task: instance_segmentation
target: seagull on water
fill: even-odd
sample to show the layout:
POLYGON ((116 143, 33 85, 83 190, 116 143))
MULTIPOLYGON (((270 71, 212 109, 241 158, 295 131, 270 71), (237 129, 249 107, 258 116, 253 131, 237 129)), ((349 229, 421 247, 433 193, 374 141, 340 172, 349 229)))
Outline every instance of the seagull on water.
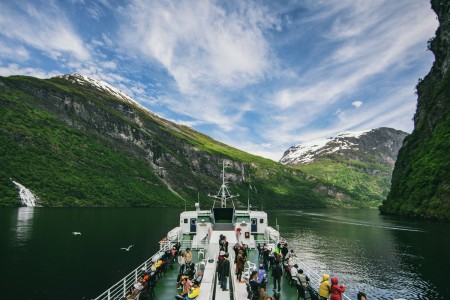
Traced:
POLYGON ((81 232, 72 232, 73 235, 81 235, 81 232))
POLYGON ((127 248, 123 248, 123 247, 119 249, 122 249, 128 251, 132 248, 131 247, 135 246, 133 245, 128 246, 127 248))

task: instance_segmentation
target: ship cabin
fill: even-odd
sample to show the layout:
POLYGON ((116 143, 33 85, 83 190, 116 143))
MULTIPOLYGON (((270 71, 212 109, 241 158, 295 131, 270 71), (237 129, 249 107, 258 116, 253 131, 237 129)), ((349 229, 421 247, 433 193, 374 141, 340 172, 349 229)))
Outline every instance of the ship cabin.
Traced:
POLYGON ((256 240, 264 240, 266 235, 274 231, 268 225, 267 213, 261 211, 241 210, 237 210, 233 208, 213 208, 210 210, 202 210, 196 205, 197 210, 193 211, 185 211, 180 214, 179 229, 168 235, 173 242, 178 234, 178 241, 183 234, 183 241, 188 239, 192 241, 192 248, 204 248, 207 244, 216 242, 215 236, 222 234, 226 236, 230 245, 237 242, 248 245, 249 248, 254 248, 256 240))

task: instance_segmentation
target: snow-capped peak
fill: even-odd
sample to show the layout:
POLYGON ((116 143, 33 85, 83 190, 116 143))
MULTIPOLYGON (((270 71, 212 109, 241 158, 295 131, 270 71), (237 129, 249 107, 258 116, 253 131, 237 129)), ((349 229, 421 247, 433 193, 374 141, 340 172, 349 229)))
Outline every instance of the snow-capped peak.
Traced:
POLYGON ((344 132, 340 134, 335 137, 324 138, 316 140, 302 144, 299 144, 288 149, 280 160, 281 163, 286 164, 306 164, 312 162, 317 155, 322 154, 328 154, 336 152, 341 150, 350 149, 357 146, 357 145, 349 141, 348 138, 353 138, 357 139, 361 136, 371 131, 372 130, 363 130, 365 131, 349 132, 344 132))
POLYGON ((58 78, 62 78, 74 83, 82 85, 89 85, 94 87, 101 91, 106 92, 118 98, 131 103, 137 103, 134 100, 122 91, 118 89, 103 81, 95 79, 76 73, 77 74, 67 74, 56 77, 58 78))
POLYGON ((125 102, 130 103, 139 107, 144 110, 149 112, 154 115, 154 113, 145 107, 140 104, 125 93, 119 89, 103 81, 96 79, 91 78, 77 73, 73 74, 67 74, 56 77, 61 78, 77 84, 87 86, 91 86, 102 92, 105 92, 125 102))

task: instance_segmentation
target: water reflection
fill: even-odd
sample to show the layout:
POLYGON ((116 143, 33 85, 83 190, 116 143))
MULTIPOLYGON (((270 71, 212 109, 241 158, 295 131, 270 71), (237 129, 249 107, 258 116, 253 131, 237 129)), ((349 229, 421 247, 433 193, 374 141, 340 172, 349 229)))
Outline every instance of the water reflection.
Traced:
POLYGON ((17 243, 17 245, 22 245, 26 243, 30 238, 32 233, 32 224, 34 212, 35 207, 20 207, 17 211, 17 216, 15 230, 15 236, 17 243))
POLYGON ((291 211, 284 214, 290 217, 285 219, 286 223, 282 218, 280 231, 290 242, 292 248, 296 249, 301 260, 319 274, 326 273, 338 277, 341 282, 347 285, 347 295, 354 300, 358 291, 364 291, 376 299, 412 298, 410 293, 414 294, 414 299, 438 299, 435 287, 423 279, 418 269, 424 261, 422 254, 407 248, 415 241, 420 241, 429 236, 429 232, 426 228, 382 219, 376 212, 355 210, 317 210, 313 211, 291 211))

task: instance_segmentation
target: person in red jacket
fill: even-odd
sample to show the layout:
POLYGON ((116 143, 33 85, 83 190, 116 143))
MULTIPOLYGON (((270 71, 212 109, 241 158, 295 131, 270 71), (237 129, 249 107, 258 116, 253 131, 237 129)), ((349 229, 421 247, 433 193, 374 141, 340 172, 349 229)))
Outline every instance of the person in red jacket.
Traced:
POLYGON ((334 277, 332 278, 331 279, 331 295, 330 300, 342 300, 342 295, 340 294, 344 293, 346 288, 344 284, 339 286, 338 283, 338 278, 334 277))

